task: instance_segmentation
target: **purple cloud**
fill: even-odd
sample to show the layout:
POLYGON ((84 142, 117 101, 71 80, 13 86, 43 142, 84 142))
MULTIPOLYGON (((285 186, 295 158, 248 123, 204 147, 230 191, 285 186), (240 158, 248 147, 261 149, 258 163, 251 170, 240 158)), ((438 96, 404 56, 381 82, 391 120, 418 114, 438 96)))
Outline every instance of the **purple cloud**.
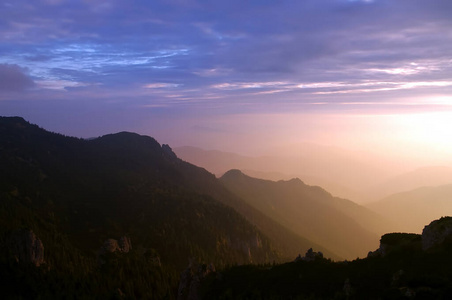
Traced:
POLYGON ((26 90, 35 86, 34 82, 24 71, 24 70, 17 65, 4 64, 0 64, 0 91, 7 91, 5 92, 14 91, 22 91, 26 90))

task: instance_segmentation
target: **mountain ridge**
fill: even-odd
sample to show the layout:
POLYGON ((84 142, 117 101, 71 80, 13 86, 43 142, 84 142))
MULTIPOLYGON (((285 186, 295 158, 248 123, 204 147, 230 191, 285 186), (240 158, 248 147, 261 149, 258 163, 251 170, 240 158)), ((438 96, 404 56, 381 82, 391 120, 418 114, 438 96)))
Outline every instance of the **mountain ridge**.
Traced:
POLYGON ((394 168, 394 164, 389 168, 384 168, 382 164, 390 166, 386 161, 371 163, 368 158, 364 158, 362 153, 352 151, 343 150, 338 153, 335 152, 336 148, 327 146, 314 145, 307 143, 296 148, 285 151, 280 150, 271 154, 254 157, 216 150, 207 150, 190 146, 178 147, 174 149, 178 156, 185 160, 205 168, 217 176, 221 176, 230 169, 239 169, 251 175, 266 177, 265 179, 277 180, 298 177, 312 185, 322 186, 334 195, 360 202, 367 200, 366 189, 371 187, 376 183, 398 173, 394 168), (360 155, 355 158, 356 153, 360 155))
MULTIPOLYGON (((57 243, 43 228, 52 228, 66 239, 74 250, 83 253, 80 259, 90 259, 93 252, 107 239, 129 236, 136 247, 146 249, 160 256, 160 261, 165 264, 170 261, 180 268, 186 265, 190 255, 221 264, 272 261, 287 259, 308 248, 316 245, 274 222, 231 193, 210 172, 179 159, 168 145, 161 145, 153 138, 129 132, 121 132, 87 140, 49 132, 20 118, 0 117, 0 165, 5 171, 0 176, 0 192, 6 200, 2 214, 12 209, 17 211, 18 216, 29 215, 21 225, 9 217, 4 218, 4 227, 0 234, 5 234, 15 226, 24 226, 39 234, 45 245, 57 243), (233 229, 233 221, 242 232, 233 229), (36 222, 36 218, 45 220, 36 222), (228 234, 227 229, 234 233, 228 234), (175 219, 169 218, 173 214, 175 219)), ((325 253, 330 257, 339 258, 333 253, 324 248, 325 253)))
POLYGON ((284 226, 298 232, 301 236, 305 236, 326 247, 334 249, 342 256, 346 258, 352 258, 366 255, 369 247, 375 246, 372 241, 377 241, 376 234, 370 231, 375 224, 370 224, 369 221, 382 222, 376 214, 348 200, 336 198, 320 187, 306 185, 299 179, 293 179, 286 181, 274 181, 258 179, 250 177, 237 170, 232 170, 225 173, 220 179, 227 187, 251 205, 284 226))
MULTIPOLYGON (((201 184, 210 184, 204 178, 216 179, 213 175, 202 169, 188 164, 177 158, 168 146, 160 146, 155 139, 125 132, 87 140, 69 137, 49 132, 20 118, 1 118, 0 123, 0 256, 0 276, 7 279, 4 294, 12 297, 33 298, 40 296, 45 298, 84 297, 91 294, 101 298, 111 298, 119 290, 130 298, 175 298, 174 290, 180 272, 192 258, 221 266, 225 264, 280 261, 286 255, 274 249, 268 237, 231 207, 200 191, 185 178, 199 174, 201 184), (29 250, 26 236, 34 236, 35 245, 42 245, 44 259, 39 261, 40 266, 35 269, 15 257, 23 257, 18 254, 29 250), (128 242, 115 254, 115 247, 104 246, 118 240, 128 242), (22 282, 22 274, 28 274, 26 283, 22 282), (22 231, 26 237, 17 236, 22 231), (105 247, 113 251, 101 251, 105 247)), ((217 183, 212 190, 222 187, 217 183)))
POLYGON ((426 186, 407 191, 396 193, 388 196, 376 202, 369 203, 367 207, 392 220, 395 225, 394 230, 409 232, 414 232, 418 231, 422 228, 423 224, 432 219, 436 219, 445 215, 452 215, 452 204, 450 200, 450 195, 452 195, 452 184, 436 186, 426 186))

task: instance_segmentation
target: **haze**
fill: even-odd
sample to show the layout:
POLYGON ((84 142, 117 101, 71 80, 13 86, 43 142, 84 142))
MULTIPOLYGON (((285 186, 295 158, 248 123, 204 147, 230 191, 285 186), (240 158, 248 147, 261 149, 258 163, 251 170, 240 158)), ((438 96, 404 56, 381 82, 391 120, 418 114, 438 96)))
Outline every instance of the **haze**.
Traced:
MULTIPOLYGON (((324 145, 383 170, 379 175, 355 173, 351 176, 367 178, 364 182, 347 181, 347 188, 360 190, 359 194, 336 192, 363 202, 363 189, 388 180, 393 176, 427 166, 450 166, 452 154, 452 18, 451 1, 329 0, 313 0, 294 2, 232 1, 207 3, 199 1, 79 1, 45 0, 39 1, 3 1, 0 6, 0 114, 6 116, 18 115, 49 130, 69 135, 88 138, 125 130, 149 135, 173 147, 190 146, 231 152, 252 157, 275 156, 288 158, 299 155, 308 144, 324 145)), ((274 169, 264 167, 256 171, 289 173, 280 176, 307 175, 314 185, 334 179, 316 180, 315 176, 334 171, 318 167, 321 174, 307 174, 301 170, 274 169)))

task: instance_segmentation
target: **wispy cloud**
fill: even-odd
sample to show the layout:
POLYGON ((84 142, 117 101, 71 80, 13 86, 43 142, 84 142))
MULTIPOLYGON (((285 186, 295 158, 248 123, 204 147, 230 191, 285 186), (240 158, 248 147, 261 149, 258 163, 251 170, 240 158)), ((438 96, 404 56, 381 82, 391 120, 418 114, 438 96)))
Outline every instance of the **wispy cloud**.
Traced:
POLYGON ((145 84, 144 87, 150 89, 154 89, 171 88, 176 88, 180 86, 180 84, 166 83, 152 83, 148 84, 145 84))

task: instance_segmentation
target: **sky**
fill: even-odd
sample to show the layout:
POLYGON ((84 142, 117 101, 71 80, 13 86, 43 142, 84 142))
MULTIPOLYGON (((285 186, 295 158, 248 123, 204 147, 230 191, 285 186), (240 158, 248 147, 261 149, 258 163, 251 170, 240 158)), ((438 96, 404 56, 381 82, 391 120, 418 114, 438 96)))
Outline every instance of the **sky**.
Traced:
POLYGON ((131 131, 151 136, 173 147, 188 145, 247 154, 262 153, 273 147, 307 142, 416 157, 452 158, 452 1, 442 0, 313 0, 291 1, 249 0, 210 1, 182 0, 126 1, 62 0, 0 1, 0 116, 20 116, 46 129, 69 135, 88 138, 121 131, 131 131))

